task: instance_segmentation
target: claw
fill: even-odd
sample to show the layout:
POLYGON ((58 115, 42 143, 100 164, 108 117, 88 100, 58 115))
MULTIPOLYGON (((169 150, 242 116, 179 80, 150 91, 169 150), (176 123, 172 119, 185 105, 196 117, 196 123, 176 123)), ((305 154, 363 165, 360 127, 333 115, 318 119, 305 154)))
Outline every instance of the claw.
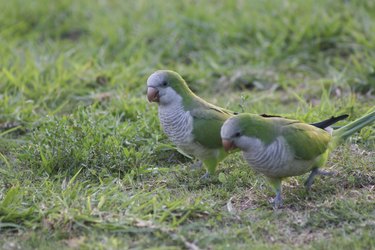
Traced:
POLYGON ((275 209, 281 208, 283 203, 281 195, 281 192, 278 192, 272 203, 273 203, 274 210, 275 209))
POLYGON ((209 172, 207 172, 199 179, 204 180, 210 179, 209 178, 210 176, 209 172))
POLYGON ((198 169, 202 168, 203 163, 201 162, 203 161, 197 161, 191 164, 191 166, 192 169, 198 169))
POLYGON ((320 175, 327 176, 331 176, 335 174, 335 172, 331 172, 322 170, 318 170, 318 174, 320 175))
POLYGON ((311 187, 314 181, 316 175, 318 175, 329 176, 334 174, 334 172, 330 172, 322 170, 317 169, 319 168, 314 168, 311 172, 309 176, 305 182, 304 184, 308 193, 311 189, 311 187))

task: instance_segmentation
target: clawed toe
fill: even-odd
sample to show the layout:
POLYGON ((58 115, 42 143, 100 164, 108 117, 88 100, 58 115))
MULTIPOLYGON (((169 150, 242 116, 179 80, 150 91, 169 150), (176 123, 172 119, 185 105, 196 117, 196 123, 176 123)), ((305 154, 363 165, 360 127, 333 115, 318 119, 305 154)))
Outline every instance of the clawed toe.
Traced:
POLYGON ((320 175, 327 176, 331 176, 335 174, 335 172, 326 171, 322 170, 318 170, 317 174, 320 175))
POLYGON ((199 179, 204 180, 210 179, 209 178, 210 176, 209 172, 207 172, 199 179))
POLYGON ((317 168, 316 168, 312 170, 311 173, 307 179, 304 184, 306 188, 307 192, 309 192, 314 181, 316 175, 330 176, 336 173, 334 172, 332 172, 321 170, 317 168))
POLYGON ((203 163, 201 162, 203 161, 198 161, 191 164, 191 166, 192 169, 198 169, 202 168, 203 163))
POLYGON ((282 207, 283 203, 281 196, 281 194, 277 194, 272 203, 273 204, 273 208, 276 209, 278 209, 282 207))
POLYGON ((309 177, 304 183, 305 187, 308 193, 309 192, 310 192, 312 184, 313 184, 313 179, 312 181, 309 177))
POLYGON ((273 204, 273 208, 276 209, 282 208, 283 203, 282 200, 278 200, 274 199, 272 203, 273 204))

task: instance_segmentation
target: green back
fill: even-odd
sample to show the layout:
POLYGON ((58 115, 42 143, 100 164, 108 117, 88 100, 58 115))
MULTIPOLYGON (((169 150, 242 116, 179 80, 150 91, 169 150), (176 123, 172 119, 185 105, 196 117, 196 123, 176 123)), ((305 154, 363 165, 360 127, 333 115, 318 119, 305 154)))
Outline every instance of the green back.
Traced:
POLYGON ((278 136, 278 132, 277 127, 274 121, 280 118, 265 118, 261 116, 254 114, 241 114, 236 117, 238 117, 238 127, 242 129, 238 132, 247 136, 258 138, 266 144, 272 143, 277 136, 278 136))
POLYGON ((329 142, 331 138, 330 134, 324 130, 305 123, 297 122, 299 123, 294 123, 287 126, 282 127, 281 132, 291 148, 295 153, 295 158, 305 160, 311 160, 322 154, 327 150, 329 142))
POLYGON ((242 114, 238 116, 241 117, 239 126, 244 129, 246 135, 260 139, 266 144, 272 143, 278 136, 283 136, 290 148, 294 151, 296 159, 311 160, 323 153, 327 150, 331 135, 324 130, 302 122, 295 120, 288 119, 280 117, 262 117, 258 115, 246 114, 242 114))
POLYGON ((211 149, 216 148, 222 148, 222 143, 221 139, 220 134, 221 127, 226 120, 233 115, 228 112, 230 111, 223 110, 219 108, 212 105, 208 106, 194 109, 190 111, 193 118, 193 133, 195 140, 204 146, 211 149))

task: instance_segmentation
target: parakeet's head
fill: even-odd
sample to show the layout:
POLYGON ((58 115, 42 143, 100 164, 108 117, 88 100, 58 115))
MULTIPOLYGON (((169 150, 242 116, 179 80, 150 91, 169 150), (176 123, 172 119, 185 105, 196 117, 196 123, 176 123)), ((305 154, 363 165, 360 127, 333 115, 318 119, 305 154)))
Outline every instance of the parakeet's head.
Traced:
POLYGON ((245 151, 249 146, 249 142, 250 144, 249 138, 246 134, 246 129, 250 124, 246 121, 250 121, 251 117, 247 114, 241 114, 230 118, 226 120, 221 128, 221 133, 222 143, 225 150, 228 151, 238 148, 245 151))
POLYGON ((160 70, 155 72, 148 78, 147 83, 147 97, 150 102, 157 102, 161 105, 167 105, 176 101, 183 99, 192 94, 191 90, 188 87, 186 83, 182 77, 177 73, 173 71, 165 70, 160 70))

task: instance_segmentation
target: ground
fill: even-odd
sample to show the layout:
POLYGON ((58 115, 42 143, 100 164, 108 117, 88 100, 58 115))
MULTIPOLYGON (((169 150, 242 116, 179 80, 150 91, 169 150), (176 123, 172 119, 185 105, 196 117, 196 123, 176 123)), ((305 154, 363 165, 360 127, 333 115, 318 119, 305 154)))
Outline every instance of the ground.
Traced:
POLYGON ((84 1, 1 1, 0 35, 0 249, 125 249, 370 249, 375 248, 375 132, 373 124, 354 135, 331 154, 325 169, 336 172, 334 176, 318 177, 309 194, 304 190, 303 183, 307 175, 287 179, 284 183, 284 207, 273 211, 270 201, 273 194, 263 177, 249 168, 239 153, 231 155, 218 166, 217 175, 208 180, 199 179, 206 170, 190 167, 194 161, 180 154, 162 132, 157 115, 157 105, 146 103, 146 78, 156 69, 171 69, 180 73, 198 95, 217 105, 240 112, 276 114, 311 122, 326 119, 333 115, 350 114, 348 120, 340 122, 340 126, 359 117, 374 108, 375 70, 375 2, 370 0, 356 1, 224 1, 215 3, 207 1, 84 1))

